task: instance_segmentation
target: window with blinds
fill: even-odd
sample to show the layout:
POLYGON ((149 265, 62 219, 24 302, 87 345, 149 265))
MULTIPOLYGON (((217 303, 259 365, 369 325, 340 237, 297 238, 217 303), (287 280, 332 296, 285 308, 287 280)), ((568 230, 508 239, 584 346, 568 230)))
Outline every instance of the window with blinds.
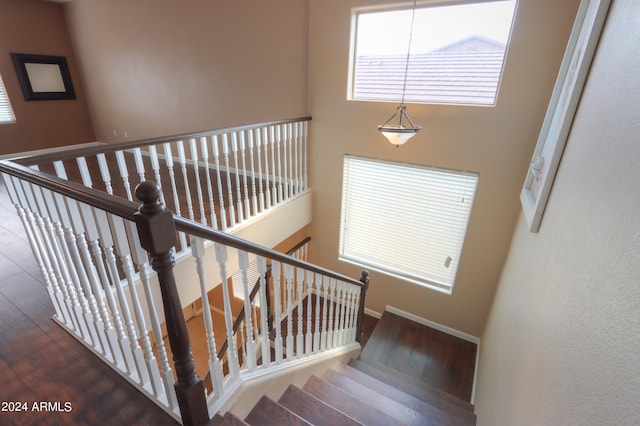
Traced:
POLYGON ((1 75, 0 78, 0 124, 7 123, 15 123, 15 117, 9 101, 9 99, 4 86, 1 75))
POLYGON ((370 159, 346 155, 344 160, 339 259, 422 285, 448 293, 452 292, 478 179, 478 174, 370 159))

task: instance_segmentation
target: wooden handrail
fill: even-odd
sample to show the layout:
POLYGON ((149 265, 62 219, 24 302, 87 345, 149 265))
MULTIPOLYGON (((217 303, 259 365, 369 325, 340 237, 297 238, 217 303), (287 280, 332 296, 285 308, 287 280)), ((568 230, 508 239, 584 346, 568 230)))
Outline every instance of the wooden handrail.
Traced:
POLYGON ((246 125, 241 125, 194 132, 161 137, 144 139, 140 140, 106 144, 66 150, 58 152, 31 156, 19 158, 14 158, 13 161, 25 165, 32 165, 47 162, 74 159, 81 156, 87 156, 147 146, 170 141, 192 139, 214 134, 220 134, 243 130, 249 130, 258 128, 311 120, 311 116, 271 121, 246 125))

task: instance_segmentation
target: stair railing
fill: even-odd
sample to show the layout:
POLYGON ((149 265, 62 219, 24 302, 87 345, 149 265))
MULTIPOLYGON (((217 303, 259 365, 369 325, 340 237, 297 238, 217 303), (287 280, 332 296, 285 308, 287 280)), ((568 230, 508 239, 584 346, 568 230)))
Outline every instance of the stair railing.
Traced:
MULTIPOLYGON (((125 197, 113 196, 106 181, 100 192, 83 172, 79 174, 82 184, 74 182, 65 161, 71 160, 82 170, 89 151, 58 156, 50 165, 58 176, 45 173, 46 161, 41 157, 37 165, 27 158, 19 164, 13 161, 0 161, 0 169, 12 201, 24 226, 55 311, 54 319, 106 363, 172 416, 186 424, 197 424, 204 419, 201 396, 204 392, 190 348, 192 339, 205 339, 208 352, 205 374, 211 374, 214 389, 206 398, 206 407, 211 415, 216 404, 226 398, 245 374, 266 374, 291 362, 313 358, 328 351, 350 346, 359 340, 367 277, 365 272, 359 281, 240 239, 177 215, 171 215, 159 207, 161 202, 173 197, 172 192, 154 195, 147 187, 138 194, 146 204, 138 211, 139 204, 125 197), (224 333, 215 334, 207 295, 211 288, 240 270, 245 294, 250 294, 249 257, 255 257, 261 278, 258 293, 262 307, 272 300, 275 326, 273 336, 260 330, 269 330, 265 309, 258 315, 245 315, 243 340, 235 339, 228 286, 222 286, 224 303, 224 333), (200 284, 205 336, 190 336, 185 332, 179 294, 195 284, 200 284), (178 280, 172 279, 172 255, 188 246, 193 256, 194 263, 182 262, 174 269, 178 280), (223 374, 216 348, 225 339, 229 341, 229 372, 223 374), (299 296, 307 294, 306 316, 299 296), (273 268, 269 283, 265 277, 268 264, 273 268), (246 358, 240 366, 238 345, 246 358), (271 297, 266 296, 269 285, 275 289, 271 297), (164 342, 165 330, 169 345, 164 342)), ((107 147, 116 157, 129 155, 128 148, 107 147)), ((281 194, 295 194, 294 189, 283 181, 281 194)), ((245 312, 252 311, 246 296, 245 312)), ((143 153, 152 152, 150 143, 143 153)), ((94 151, 97 163, 100 152, 94 151)))

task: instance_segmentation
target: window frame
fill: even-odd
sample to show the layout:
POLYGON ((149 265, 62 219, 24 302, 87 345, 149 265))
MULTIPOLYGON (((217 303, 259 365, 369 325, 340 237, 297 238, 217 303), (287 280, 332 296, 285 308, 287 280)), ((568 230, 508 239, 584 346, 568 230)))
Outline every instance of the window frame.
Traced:
POLYGON ((448 294, 452 294, 460 262, 479 178, 477 173, 375 159, 345 154, 343 161, 343 174, 338 259, 412 283, 448 294), (393 204, 390 200, 401 195, 391 192, 393 184, 415 185, 419 178, 449 187, 458 185, 456 189, 448 193, 441 191, 442 186, 426 188, 411 187, 405 190, 418 195, 405 204, 393 204), (459 207, 450 209, 456 211, 455 216, 438 216, 435 212, 453 205, 449 199, 462 195, 463 201, 459 207), (392 231, 375 235, 370 230, 389 229, 389 223, 396 224, 392 231), (412 237, 416 239, 399 246, 388 242, 412 237), (429 201, 417 208, 416 203, 423 202, 430 191, 429 201), (442 226, 448 224, 455 224, 457 228, 453 231, 442 226), (386 255, 390 244, 394 246, 392 257, 386 255), (359 167, 367 168, 363 174, 354 177, 353 173, 360 173, 359 167), (374 193, 376 203, 368 202, 374 193), (427 216, 433 219, 430 223, 423 221, 427 216), (353 218, 353 214, 361 215, 359 220, 353 218), (417 234, 428 229, 429 234, 417 234), (398 218, 410 220, 399 223, 398 218), (426 257, 430 251, 435 257, 426 257), (371 185, 371 178, 375 179, 375 184, 371 185), (375 259, 384 259, 387 264, 375 259), (398 210, 399 205, 405 210, 398 210))
MULTIPOLYGON (((443 105, 456 105, 478 107, 494 107, 497 103, 506 62, 509 45, 515 21, 519 0, 435 0, 437 1, 419 2, 415 10, 440 7, 514 1, 514 5, 507 37, 505 43, 492 102, 463 101, 459 99, 447 99, 441 100, 427 99, 430 95, 425 95, 425 99, 416 99, 412 96, 410 87, 411 77, 411 64, 415 59, 416 52, 412 51, 408 69, 409 73, 405 98, 405 103, 410 104, 443 105)), ((384 5, 357 7, 352 8, 351 13, 349 56, 346 96, 347 101, 370 102, 389 102, 396 103, 400 102, 402 96, 394 94, 378 97, 357 97, 356 93, 357 65, 358 19, 360 14, 394 12, 411 10, 411 5, 388 4, 384 5)), ((400 54, 406 57, 406 53, 400 54)))

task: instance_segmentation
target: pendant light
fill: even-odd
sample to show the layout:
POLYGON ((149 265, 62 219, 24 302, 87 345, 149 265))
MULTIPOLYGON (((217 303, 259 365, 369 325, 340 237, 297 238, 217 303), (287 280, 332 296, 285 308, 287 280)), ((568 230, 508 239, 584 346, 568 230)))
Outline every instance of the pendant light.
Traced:
POLYGON ((405 97, 407 78, 410 56, 416 5, 416 0, 414 0, 413 5, 407 56, 405 68, 401 102, 392 116, 383 124, 378 126, 378 130, 393 144, 397 146, 404 144, 420 130, 422 126, 415 126, 409 117, 406 112, 405 97))

